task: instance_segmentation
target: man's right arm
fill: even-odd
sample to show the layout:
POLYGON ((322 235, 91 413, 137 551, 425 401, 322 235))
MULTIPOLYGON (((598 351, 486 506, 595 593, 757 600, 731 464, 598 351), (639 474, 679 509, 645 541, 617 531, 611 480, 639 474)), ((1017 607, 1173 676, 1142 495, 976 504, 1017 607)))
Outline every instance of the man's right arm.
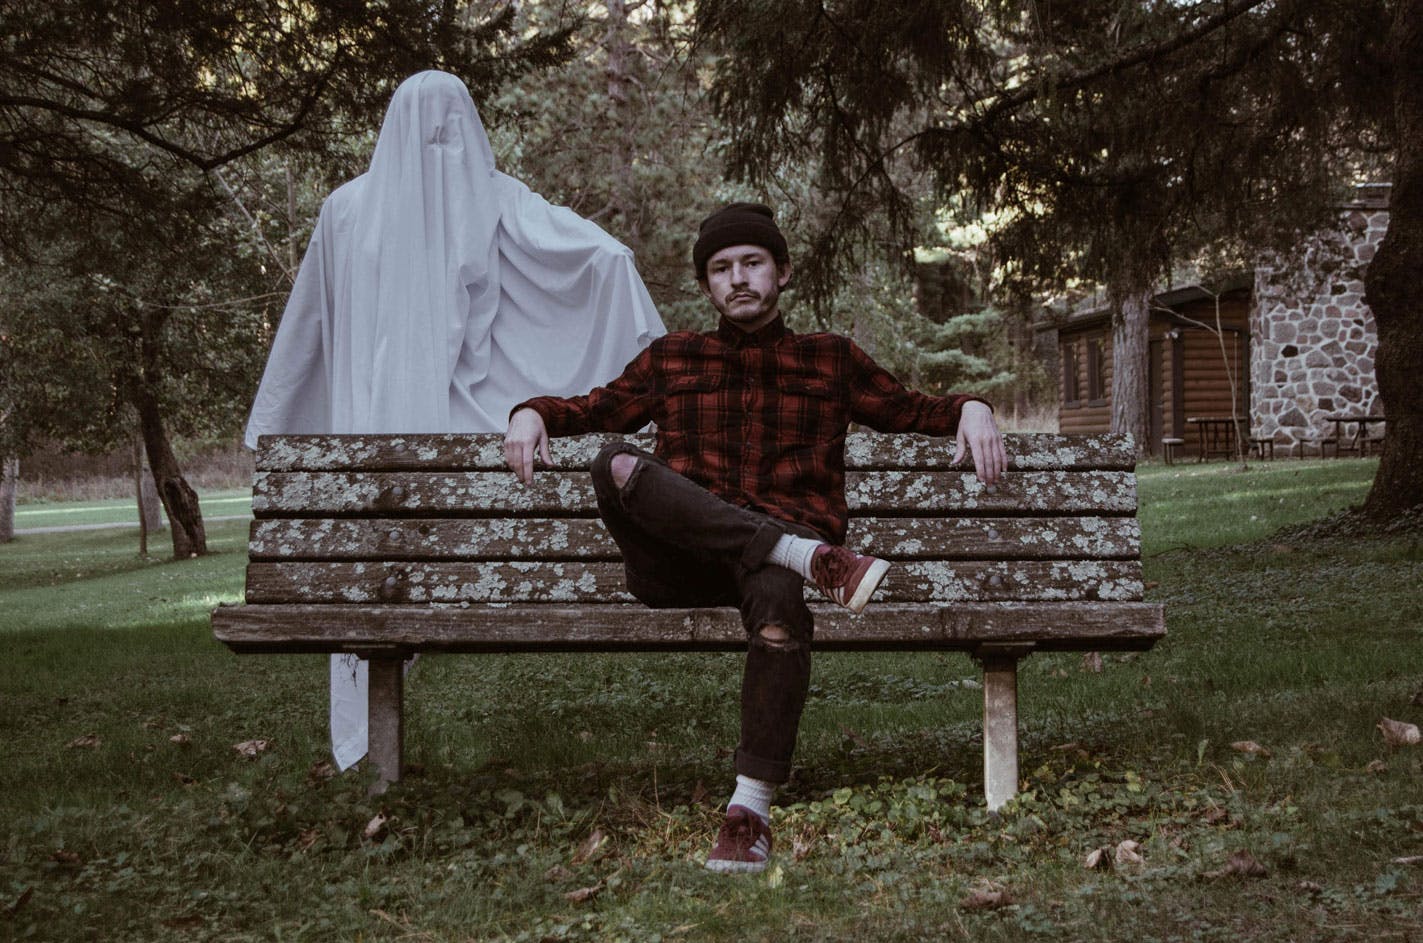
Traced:
POLYGON ((653 371, 654 348, 650 347, 640 353, 617 378, 583 396, 569 397, 535 397, 512 408, 505 440, 505 459, 510 468, 523 483, 531 484, 535 459, 551 463, 548 438, 599 431, 634 432, 654 420, 653 371))

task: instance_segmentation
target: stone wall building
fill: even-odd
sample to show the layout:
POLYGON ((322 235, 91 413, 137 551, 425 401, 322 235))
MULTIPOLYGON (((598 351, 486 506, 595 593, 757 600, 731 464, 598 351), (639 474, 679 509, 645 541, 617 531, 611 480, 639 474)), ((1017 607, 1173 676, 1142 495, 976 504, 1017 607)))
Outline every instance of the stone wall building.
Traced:
POLYGON ((1250 415, 1255 434, 1273 439, 1276 449, 1297 455, 1314 449, 1335 431, 1330 416, 1381 413, 1374 363, 1377 338, 1373 315, 1364 301, 1364 273, 1388 227, 1388 184, 1358 186, 1354 200, 1342 209, 1339 229, 1321 233, 1292 256, 1256 270, 1250 317, 1250 415))

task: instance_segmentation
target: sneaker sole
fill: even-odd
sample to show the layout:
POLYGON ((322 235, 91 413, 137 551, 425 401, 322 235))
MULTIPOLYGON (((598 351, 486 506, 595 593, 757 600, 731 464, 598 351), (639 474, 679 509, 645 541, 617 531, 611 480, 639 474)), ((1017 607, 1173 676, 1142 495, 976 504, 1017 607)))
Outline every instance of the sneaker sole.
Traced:
POLYGON ((723 874, 736 873, 758 873, 764 871, 769 861, 752 862, 716 859, 710 859, 705 862, 705 868, 710 871, 723 874))
POLYGON ((853 596, 845 605, 847 609, 856 614, 862 612, 879 586, 891 565, 888 561, 876 558, 860 581, 853 596))

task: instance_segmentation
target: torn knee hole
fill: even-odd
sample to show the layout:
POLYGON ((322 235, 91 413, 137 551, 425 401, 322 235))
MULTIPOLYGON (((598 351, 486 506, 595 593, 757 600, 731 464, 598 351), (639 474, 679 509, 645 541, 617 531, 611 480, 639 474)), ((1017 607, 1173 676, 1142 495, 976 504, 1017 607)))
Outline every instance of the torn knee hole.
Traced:
POLYGON ((802 643, 792 637, 785 627, 773 623, 760 627, 753 640, 765 648, 780 651, 793 651, 802 647, 802 643))
POLYGON ((612 457, 609 467, 614 484, 620 488, 626 485, 637 465, 636 457, 627 453, 620 453, 612 457))

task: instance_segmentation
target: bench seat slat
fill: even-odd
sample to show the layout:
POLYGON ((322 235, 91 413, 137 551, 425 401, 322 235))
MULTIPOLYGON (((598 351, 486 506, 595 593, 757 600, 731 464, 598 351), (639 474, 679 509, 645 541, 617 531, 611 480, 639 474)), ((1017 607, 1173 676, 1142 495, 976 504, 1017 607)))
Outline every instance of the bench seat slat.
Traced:
MULTIPOLYGON (((393 562, 315 562, 251 563, 248 570, 246 601, 258 604, 303 603, 487 603, 635 601, 626 590, 622 564, 607 562, 493 562, 397 561, 393 562)), ((1137 600, 1143 593, 1140 561, 907 561, 891 569, 875 598, 893 602, 941 602, 1010 599, 1047 600, 1097 599, 1104 600, 1137 600)), ((818 592, 807 586, 807 598, 818 598, 818 592)))
MULTIPOLYGON (((455 652, 574 651, 587 649, 741 651, 747 642, 735 609, 649 610, 637 605, 586 604, 577 606, 441 607, 244 605, 219 607, 213 614, 214 637, 239 653, 354 651, 367 654, 426 650, 455 652)), ((934 649, 972 651, 984 644, 1029 644, 1036 650, 1144 650, 1166 635, 1162 607, 1159 603, 1012 603, 968 603, 934 608, 876 603, 860 617, 834 607, 816 605, 816 650, 934 649)))
MULTIPOLYGON (((257 517, 334 515, 425 516, 595 515, 597 506, 587 472, 543 472, 529 488, 518 485, 510 473, 506 472, 398 472, 349 473, 327 472, 258 472, 254 483, 253 510, 257 517)), ((957 515, 988 513, 1022 516, 1034 513, 1134 514, 1136 507, 1135 475, 1127 471, 1039 471, 1006 473, 992 491, 969 472, 892 471, 876 473, 851 472, 846 475, 846 498, 852 514, 896 513, 922 515, 929 512, 957 515)))
MULTIPOLYGON (((261 436, 257 469, 267 471, 314 471, 338 469, 352 471, 426 471, 437 469, 504 471, 503 438, 500 434, 411 435, 311 435, 261 436)), ((1013 470, 1050 468, 1132 470, 1136 461, 1127 435, 1067 436, 1048 434, 1007 434, 1004 443, 1013 470)), ((875 434, 859 432, 846 436, 846 466, 870 469, 949 469, 953 442, 914 434, 875 434)), ((654 447, 653 435, 630 436, 590 435, 552 441, 551 448, 556 467, 585 470, 604 443, 622 438, 650 451, 654 447)))
MULTIPOLYGON (((249 549, 252 560, 489 560, 494 559, 617 560, 619 553, 600 520, 560 518, 458 519, 343 519, 271 519, 253 522, 249 549)), ((890 559, 1128 559, 1137 555, 1141 534, 1136 518, 1064 517, 1044 519, 996 518, 855 518, 846 544, 858 550, 890 559)))

